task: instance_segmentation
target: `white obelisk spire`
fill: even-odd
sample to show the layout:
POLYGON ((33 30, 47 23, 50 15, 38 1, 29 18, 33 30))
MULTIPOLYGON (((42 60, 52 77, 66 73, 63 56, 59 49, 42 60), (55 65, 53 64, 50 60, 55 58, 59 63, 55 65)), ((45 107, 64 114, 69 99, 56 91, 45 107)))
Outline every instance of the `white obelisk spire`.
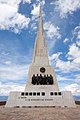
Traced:
POLYGON ((34 49, 33 63, 34 64, 39 65, 43 65, 41 64, 48 65, 49 65, 49 62, 48 57, 46 44, 44 35, 43 26, 42 20, 42 16, 41 5, 40 7, 39 20, 38 26, 38 30, 35 44, 34 49), (39 63, 40 64, 38 64, 38 63, 39 63))

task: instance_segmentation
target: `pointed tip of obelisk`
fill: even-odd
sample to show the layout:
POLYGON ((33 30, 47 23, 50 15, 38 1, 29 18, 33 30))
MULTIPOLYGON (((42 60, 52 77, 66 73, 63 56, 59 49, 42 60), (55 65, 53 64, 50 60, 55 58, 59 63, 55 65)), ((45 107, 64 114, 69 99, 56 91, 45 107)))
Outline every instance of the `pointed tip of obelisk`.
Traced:
POLYGON ((42 17, 42 8, 40 3, 39 12, 39 17, 42 17))
POLYGON ((39 15, 42 14, 42 7, 41 0, 40 0, 40 4, 39 7, 40 5, 39 10, 39 15))

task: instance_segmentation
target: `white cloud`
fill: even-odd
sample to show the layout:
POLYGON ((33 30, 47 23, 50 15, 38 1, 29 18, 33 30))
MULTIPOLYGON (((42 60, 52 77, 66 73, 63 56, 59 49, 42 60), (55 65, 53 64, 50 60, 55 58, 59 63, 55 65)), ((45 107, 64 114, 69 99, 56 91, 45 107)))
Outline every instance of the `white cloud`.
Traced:
POLYGON ((55 67, 56 62, 59 58, 62 53, 60 52, 56 53, 53 53, 50 57, 49 55, 49 60, 50 66, 52 63, 55 67))
POLYGON ((9 95, 9 92, 14 91, 24 91, 25 87, 24 85, 21 85, 17 83, 11 82, 12 83, 7 83, 5 84, 0 82, 0 95, 3 96, 9 95))
POLYGON ((51 60, 57 61, 59 58, 59 56, 63 53, 60 52, 52 54, 49 58, 51 60))
MULTIPOLYGON (((29 69, 29 65, 9 65, 11 66, 7 65, 9 66, 0 66, 0 79, 1 81, 6 80, 14 81, 17 80, 21 80, 25 78, 26 80, 27 78, 27 74, 29 69)), ((9 64, 9 63, 10 62, 6 63, 9 64)))
POLYGON ((40 4, 36 5, 35 3, 33 6, 33 8, 31 12, 31 13, 33 16, 32 15, 32 20, 33 20, 39 16, 40 4))
POLYGON ((78 27, 77 25, 74 29, 73 33, 71 34, 73 34, 73 38, 79 39, 80 41, 80 24, 78 27))
POLYGON ((60 12, 60 16, 63 18, 67 16, 69 14, 74 14, 72 13, 78 9, 80 9, 80 0, 57 0, 55 3, 56 7, 56 11, 57 10, 60 12))
POLYGON ((36 30, 37 28, 37 27, 36 23, 32 23, 31 26, 32 30, 36 30))
POLYGON ((78 31, 78 35, 77 37, 80 41, 80 31, 78 31))
POLYGON ((80 41, 76 41, 77 46, 80 47, 80 41))
POLYGON ((45 0, 42 0, 41 3, 41 5, 45 5, 45 0))
POLYGON ((66 43, 69 41, 68 37, 67 39, 66 37, 63 42, 66 43))
POLYGON ((80 24, 78 27, 77 25, 74 29, 72 33, 73 37, 72 36, 72 41, 74 41, 79 48, 80 46, 80 24))
POLYGON ((5 4, 3 3, 16 6, 22 1, 20 0, 16 0, 18 1, 14 0, 0 0, 0 3, 5 4))
POLYGON ((69 51, 66 55, 67 59, 66 61, 62 60, 61 58, 63 54, 60 52, 54 54, 49 57, 49 59, 50 59, 52 64, 56 66, 55 67, 56 71, 60 71, 62 73, 68 73, 74 71, 79 71, 80 69, 80 48, 77 47, 76 44, 72 44, 71 46, 70 44, 69 51))
POLYGON ((71 61, 63 61, 59 59, 58 59, 56 63, 56 67, 59 69, 63 72, 69 72, 72 68, 73 70, 73 67, 71 63, 69 62, 71 61))
POLYGON ((74 63, 76 63, 80 64, 80 48, 78 46, 77 47, 75 43, 71 45, 70 44, 69 51, 67 54, 68 58, 69 59, 73 60, 74 63))
POLYGON ((44 5, 45 4, 45 0, 41 0, 40 2, 40 0, 36 0, 36 3, 41 3, 39 4, 44 5))
POLYGON ((8 2, 9 5, 13 5, 17 7, 17 5, 18 5, 22 2, 31 3, 31 0, 0 0, 0 3, 4 4, 3 3, 7 4, 8 2))
POLYGON ((56 53, 50 56, 49 58, 51 61, 51 62, 55 63, 55 67, 56 71, 59 70, 61 71, 59 72, 69 72, 73 67, 70 62, 71 61, 64 61, 60 59, 60 55, 63 55, 61 54, 63 53, 60 52, 56 53))
POLYGON ((68 55, 73 56, 71 57, 75 58, 80 56, 80 50, 76 45, 74 42, 73 44, 69 46, 69 50, 68 55))
POLYGON ((80 73, 75 75, 76 80, 75 81, 80 84, 80 73))
POLYGON ((69 62, 71 61, 65 61, 58 59, 56 63, 56 67, 60 72, 64 73, 68 73, 74 71, 79 71, 80 69, 80 61, 75 61, 77 62, 73 61, 69 62))
POLYGON ((31 0, 23 0, 24 4, 26 2, 30 4, 31 2, 31 0))
POLYGON ((13 62, 10 61, 6 61, 4 63, 7 65, 9 65, 13 62))
POLYGON ((54 25, 50 22, 45 22, 44 26, 44 30, 46 30, 47 36, 52 39, 53 37, 54 39, 57 38, 57 39, 61 38, 60 32, 60 28, 59 27, 54 25))
POLYGON ((9 29, 15 32, 16 33, 21 32, 19 31, 25 27, 28 27, 29 21, 30 23, 30 18, 27 18, 23 15, 18 12, 20 2, 22 1, 20 0, 17 1, 15 0, 10 1, 12 0, 1 0, 0 3, 0 17, 1 15, 0 20, 0 29, 3 30, 9 30, 9 29))
POLYGON ((56 62, 55 67, 59 70, 65 73, 68 73, 72 71, 79 71, 80 69, 80 48, 74 43, 69 46, 69 50, 67 54, 66 53, 67 61, 64 61, 62 60, 58 57, 56 60, 56 62))
POLYGON ((64 81, 65 84, 65 81, 70 81, 74 79, 72 77, 72 79, 67 76, 63 75, 58 75, 56 76, 58 81, 64 81))
POLYGON ((78 83, 74 83, 69 85, 68 85, 63 88, 62 90, 64 90, 71 91, 73 95, 80 95, 80 85, 76 84, 78 83))

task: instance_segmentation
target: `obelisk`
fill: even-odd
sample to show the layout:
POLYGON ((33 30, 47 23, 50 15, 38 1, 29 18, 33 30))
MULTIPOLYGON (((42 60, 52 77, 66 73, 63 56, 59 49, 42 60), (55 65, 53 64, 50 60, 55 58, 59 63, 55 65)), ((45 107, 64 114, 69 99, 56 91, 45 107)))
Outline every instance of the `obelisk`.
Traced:
POLYGON ((39 19, 38 26, 38 30, 36 39, 35 43, 34 50, 33 60, 31 65, 29 69, 28 80, 27 84, 26 85, 25 91, 26 91, 32 88, 33 84, 32 85, 32 80, 33 76, 35 76, 34 80, 35 78, 35 82, 36 80, 37 79, 37 81, 41 81, 41 80, 39 80, 40 76, 42 76, 42 80, 42 82, 39 82, 38 86, 37 83, 38 82, 36 82, 35 86, 39 88, 43 86, 45 90, 46 88, 47 90, 46 85, 47 85, 51 87, 53 87, 54 92, 55 91, 58 91, 59 90, 57 82, 56 77, 54 70, 52 66, 50 66, 49 61, 47 50, 45 37, 43 28, 42 15, 41 6, 40 8, 39 19), (50 84, 51 78, 53 82, 51 83, 53 84, 50 84), (36 78, 36 75, 37 76, 39 77, 36 78), (45 80, 46 83, 44 83, 45 80), (41 70, 42 68, 42 72, 41 70))

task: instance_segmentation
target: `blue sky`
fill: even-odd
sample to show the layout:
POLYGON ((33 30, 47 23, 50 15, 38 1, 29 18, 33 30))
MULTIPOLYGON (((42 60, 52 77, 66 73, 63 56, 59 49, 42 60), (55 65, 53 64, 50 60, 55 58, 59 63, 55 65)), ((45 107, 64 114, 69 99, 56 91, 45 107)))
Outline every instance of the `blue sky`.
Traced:
MULTIPOLYGON (((39 10, 40 4, 39 0, 0 0, 0 95, 8 95, 10 91, 24 90, 26 81, 27 81, 27 75, 29 68, 30 65, 32 61, 34 45, 35 40, 37 31, 38 21, 39 10)), ((43 21, 43 25, 46 39, 48 52, 50 61, 50 64, 54 67, 60 90, 68 90, 72 91, 73 95, 77 95, 80 96, 80 0, 42 0, 41 5, 42 5, 43 21)))

